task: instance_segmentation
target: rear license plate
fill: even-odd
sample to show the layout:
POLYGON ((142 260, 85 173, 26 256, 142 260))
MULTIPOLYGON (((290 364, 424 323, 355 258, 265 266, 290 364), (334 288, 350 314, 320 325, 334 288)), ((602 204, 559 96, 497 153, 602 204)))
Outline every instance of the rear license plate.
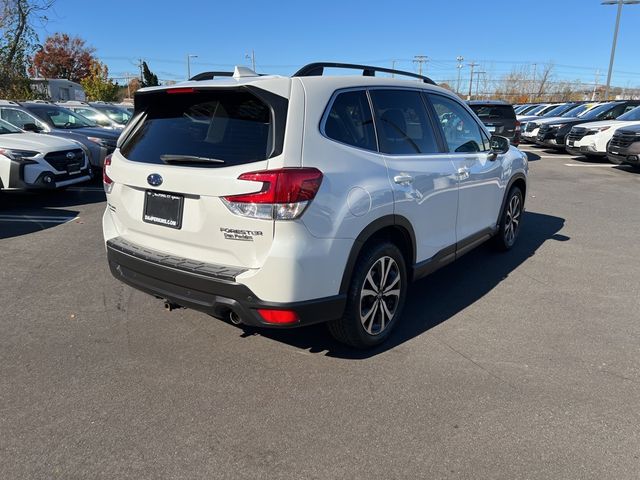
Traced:
POLYGON ((168 227, 177 229, 181 229, 183 210, 184 196, 166 192, 146 190, 145 197, 143 217, 144 222, 168 227))
POLYGON ((494 133, 496 131, 496 127, 494 126, 487 126, 487 128, 490 133, 494 133))

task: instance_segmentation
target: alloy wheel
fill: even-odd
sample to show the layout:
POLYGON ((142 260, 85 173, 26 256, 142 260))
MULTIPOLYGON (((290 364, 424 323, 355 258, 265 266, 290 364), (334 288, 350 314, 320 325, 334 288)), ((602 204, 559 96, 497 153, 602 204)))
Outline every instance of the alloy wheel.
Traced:
POLYGON ((388 327, 394 318, 400 302, 402 284, 400 270, 396 261, 391 256, 385 256, 380 258, 372 265, 367 274, 361 289, 360 300, 360 321, 366 332, 371 335, 379 335, 388 327))

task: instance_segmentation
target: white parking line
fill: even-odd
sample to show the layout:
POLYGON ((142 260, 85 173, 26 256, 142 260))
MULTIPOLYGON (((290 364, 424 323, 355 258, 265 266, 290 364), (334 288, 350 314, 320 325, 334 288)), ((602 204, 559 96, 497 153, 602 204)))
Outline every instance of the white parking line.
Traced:
POLYGON ((596 168, 609 168, 620 167, 627 168, 628 166, 629 165, 625 165, 603 164, 579 164, 565 163, 564 166, 575 167, 596 168))
POLYGON ((54 216, 32 215, 22 215, 0 214, 0 222, 45 223, 54 223, 61 224, 70 222, 79 218, 79 216, 54 216))

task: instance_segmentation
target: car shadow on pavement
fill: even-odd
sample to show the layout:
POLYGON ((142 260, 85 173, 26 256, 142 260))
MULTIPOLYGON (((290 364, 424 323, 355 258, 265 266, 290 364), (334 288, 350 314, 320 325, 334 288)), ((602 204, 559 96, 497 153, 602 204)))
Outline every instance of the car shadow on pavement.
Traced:
POLYGON ((564 227, 564 219, 553 216, 531 212, 526 212, 517 245, 510 252, 502 253, 494 251, 491 245, 484 245, 466 255, 459 260, 412 285, 407 296, 403 317, 390 337, 383 345, 369 350, 354 350, 335 341, 329 334, 325 325, 316 325, 300 329, 286 330, 276 330, 244 328, 244 336, 259 335, 303 349, 313 353, 324 353, 328 356, 346 359, 364 359, 372 357, 391 349, 424 333, 455 315, 480 299, 492 290, 512 272, 532 256, 547 241, 568 241, 569 237, 557 233, 564 227))
POLYGON ((529 162, 536 161, 541 159, 541 156, 533 152, 529 151, 523 151, 526 155, 529 162))
POLYGON ((54 227, 74 220, 78 215, 79 211, 65 208, 103 202, 105 198, 104 192, 96 183, 92 182, 77 185, 63 191, 19 192, 0 192, 0 239, 10 238, 24 235, 54 227))

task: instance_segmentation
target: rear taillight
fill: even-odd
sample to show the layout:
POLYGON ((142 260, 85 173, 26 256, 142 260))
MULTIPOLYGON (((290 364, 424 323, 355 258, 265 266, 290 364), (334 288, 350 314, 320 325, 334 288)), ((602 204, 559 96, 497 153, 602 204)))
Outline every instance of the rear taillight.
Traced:
POLYGON ((262 182, 262 189, 251 193, 221 197, 225 204, 232 213, 240 216, 263 219, 284 220, 289 220, 297 218, 302 214, 310 201, 315 197, 321 184, 323 175, 317 168, 283 168, 282 169, 261 171, 245 173, 239 176, 239 180, 258 182, 262 182))
POLYGON ((522 131, 521 130, 521 122, 517 121, 516 122, 515 127, 515 131, 518 132, 522 131))
POLYGON ((111 193, 113 186, 113 180, 108 176, 107 171, 107 167, 111 165, 112 155, 108 155, 104 160, 103 171, 103 185, 104 189, 107 194, 111 193))
POLYGON ((271 324, 291 324, 298 323, 300 320, 296 312, 291 310, 257 309, 258 312, 265 322, 271 324))

